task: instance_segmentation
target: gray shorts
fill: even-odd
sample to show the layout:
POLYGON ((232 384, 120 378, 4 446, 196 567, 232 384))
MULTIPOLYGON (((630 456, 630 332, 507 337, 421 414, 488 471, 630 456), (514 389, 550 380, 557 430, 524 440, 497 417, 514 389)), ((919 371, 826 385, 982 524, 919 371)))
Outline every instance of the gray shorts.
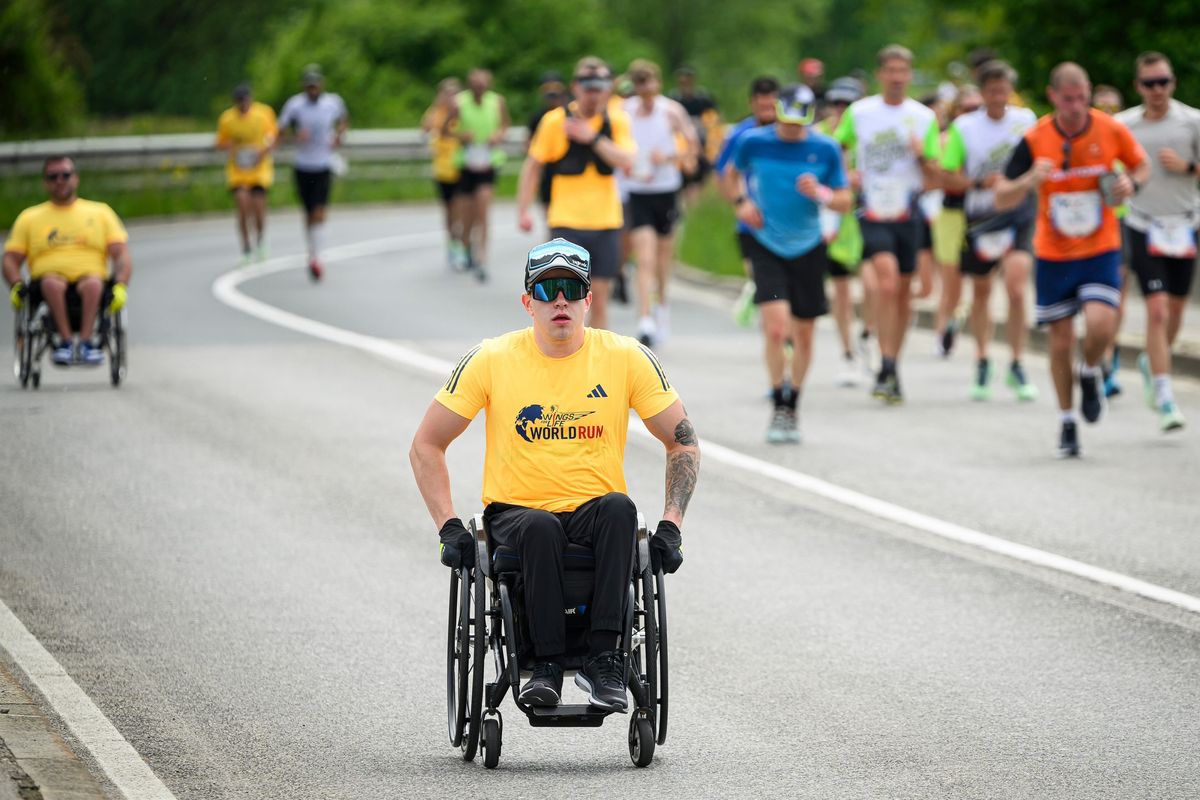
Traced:
POLYGON ((589 230, 556 227, 551 229, 551 237, 560 237, 581 246, 589 252, 591 260, 591 279, 614 279, 618 275, 620 267, 620 229, 589 230))

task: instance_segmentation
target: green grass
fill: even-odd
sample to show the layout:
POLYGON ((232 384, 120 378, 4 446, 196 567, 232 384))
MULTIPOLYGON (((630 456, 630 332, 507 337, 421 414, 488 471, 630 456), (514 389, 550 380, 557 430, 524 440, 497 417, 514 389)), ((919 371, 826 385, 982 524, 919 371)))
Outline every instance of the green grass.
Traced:
POLYGON ((702 192, 696 205, 688 212, 678 247, 678 257, 684 263, 718 275, 744 276, 744 268, 737 244, 735 230, 736 219, 732 209, 719 194, 711 182, 702 192))
MULTIPOLYGON (((225 185, 223 171, 218 167, 195 169, 170 165, 162 170, 116 173, 90 172, 81 174, 80 196, 107 202, 124 221, 142 217, 193 214, 234 209, 233 201, 225 185)), ((434 187, 428 175, 428 165, 421 163, 393 163, 355 163, 347 176, 334 180, 331 200, 333 204, 431 201, 435 199, 434 187)), ((0 228, 8 228, 21 210, 44 201, 46 196, 38 175, 8 178, 0 183, 0 228)), ((290 168, 277 168, 276 182, 270 193, 270 207, 275 209, 299 206, 290 168)), ((499 197, 515 197, 516 174, 501 174, 495 190, 499 197)))

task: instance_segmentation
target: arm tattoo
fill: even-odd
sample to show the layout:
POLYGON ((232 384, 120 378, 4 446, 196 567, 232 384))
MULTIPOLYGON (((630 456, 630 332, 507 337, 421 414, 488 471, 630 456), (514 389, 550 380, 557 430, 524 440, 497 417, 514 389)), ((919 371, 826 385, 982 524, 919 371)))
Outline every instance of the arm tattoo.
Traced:
POLYGON ((676 425, 674 432, 674 439, 676 443, 686 446, 693 447, 698 446, 698 440, 694 428, 686 417, 676 425))
MULTIPOLYGON (((698 476, 699 464, 699 451, 683 451, 669 454, 667 464, 666 511, 678 510, 679 514, 683 515, 693 493, 698 476)), ((677 439, 680 434, 678 427, 676 433, 677 439)), ((685 419, 679 426, 687 424, 685 419)))

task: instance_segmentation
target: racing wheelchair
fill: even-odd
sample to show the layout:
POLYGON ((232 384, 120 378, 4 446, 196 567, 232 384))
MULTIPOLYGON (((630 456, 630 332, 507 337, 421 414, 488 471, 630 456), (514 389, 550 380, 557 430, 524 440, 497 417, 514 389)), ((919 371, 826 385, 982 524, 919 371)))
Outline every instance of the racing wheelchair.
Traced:
MULTIPOLYGON (((41 294, 39 281, 33 280, 24 289, 22 307, 15 312, 14 350, 14 375, 22 388, 39 388, 41 380, 41 362, 47 351, 52 350, 56 327, 51 311, 41 294)), ((99 340, 107 356, 111 384, 116 388, 125 379, 127 368, 126 341, 126 312, 124 308, 114 314, 109 311, 115 281, 108 279, 104 286, 94 329, 91 333, 92 340, 99 340)), ((74 284, 69 284, 66 294, 67 312, 72 329, 83 335, 88 334, 79 330, 81 319, 81 301, 74 284)))
MULTIPOLYGON (((599 727, 612 711, 584 704, 537 707, 524 704, 517 698, 522 671, 530 670, 533 664, 518 553, 512 548, 495 545, 487 534, 482 515, 476 513, 467 527, 476 540, 476 567, 451 571, 447 645, 447 714, 450 742, 461 749, 463 760, 472 762, 481 750, 485 767, 492 770, 498 765, 502 746, 503 720, 498 708, 511 688, 514 702, 534 727, 599 727), (493 678, 485 680, 486 661, 490 651, 493 678)), ((632 575, 625 602, 625 619, 620 646, 624 662, 627 686, 633 698, 628 735, 628 752, 635 766, 644 767, 652 762, 656 744, 665 743, 668 717, 668 655, 664 574, 651 569, 648 534, 642 514, 638 514, 632 575)), ((564 594, 567 604, 567 654, 563 664, 565 671, 580 669, 586 656, 594 561, 590 548, 569 543, 564 553, 564 594)))

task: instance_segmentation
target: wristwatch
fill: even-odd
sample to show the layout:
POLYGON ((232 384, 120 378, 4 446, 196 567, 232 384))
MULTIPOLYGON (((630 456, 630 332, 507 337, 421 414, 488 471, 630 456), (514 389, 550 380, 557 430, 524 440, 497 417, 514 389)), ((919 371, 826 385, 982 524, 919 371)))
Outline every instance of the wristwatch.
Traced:
POLYGON ((1190 175, 1197 175, 1197 161, 1190 161, 1187 166, 1186 173, 1190 175))

